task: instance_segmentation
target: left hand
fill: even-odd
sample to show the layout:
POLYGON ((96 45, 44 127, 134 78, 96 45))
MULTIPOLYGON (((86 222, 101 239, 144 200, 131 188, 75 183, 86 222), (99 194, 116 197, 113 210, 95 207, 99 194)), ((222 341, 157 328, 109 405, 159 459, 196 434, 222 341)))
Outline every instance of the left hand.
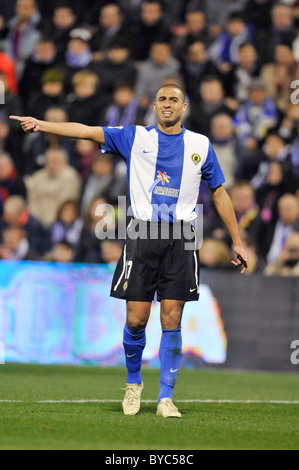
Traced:
POLYGON ((237 257, 237 261, 232 261, 232 265, 233 264, 235 268, 242 268, 241 273, 242 274, 244 274, 247 269, 249 260, 247 255, 245 251, 242 247, 236 246, 234 246, 234 251, 237 257))

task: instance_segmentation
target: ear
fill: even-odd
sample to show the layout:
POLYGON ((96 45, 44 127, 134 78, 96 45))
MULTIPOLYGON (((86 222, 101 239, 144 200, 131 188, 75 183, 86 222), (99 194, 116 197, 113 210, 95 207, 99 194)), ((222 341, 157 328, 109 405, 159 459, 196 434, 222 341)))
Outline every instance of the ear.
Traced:
POLYGON ((187 109, 187 103, 184 103, 183 106, 183 113, 185 113, 187 109))

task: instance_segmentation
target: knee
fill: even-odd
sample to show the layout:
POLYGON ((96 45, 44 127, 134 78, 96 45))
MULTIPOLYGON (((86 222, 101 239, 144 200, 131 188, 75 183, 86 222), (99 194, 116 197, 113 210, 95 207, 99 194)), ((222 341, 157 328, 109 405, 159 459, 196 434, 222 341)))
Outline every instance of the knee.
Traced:
POLYGON ((144 321, 137 319, 128 319, 126 324, 132 333, 137 333, 142 330, 146 328, 146 321, 144 321))

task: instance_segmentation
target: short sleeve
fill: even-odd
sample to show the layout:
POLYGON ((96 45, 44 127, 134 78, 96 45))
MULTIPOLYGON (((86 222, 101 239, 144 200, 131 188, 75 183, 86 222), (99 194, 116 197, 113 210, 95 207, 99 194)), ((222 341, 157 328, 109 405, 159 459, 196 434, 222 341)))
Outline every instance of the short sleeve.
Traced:
POLYGON ((103 127, 104 134, 105 138, 104 152, 118 154, 125 158, 126 160, 130 158, 131 150, 134 142, 136 130, 136 126, 126 126, 122 127, 103 127))
POLYGON ((217 157, 211 142, 209 142, 209 147, 208 152, 205 163, 202 168, 202 178, 210 189, 215 188, 225 183, 225 178, 221 168, 217 157))

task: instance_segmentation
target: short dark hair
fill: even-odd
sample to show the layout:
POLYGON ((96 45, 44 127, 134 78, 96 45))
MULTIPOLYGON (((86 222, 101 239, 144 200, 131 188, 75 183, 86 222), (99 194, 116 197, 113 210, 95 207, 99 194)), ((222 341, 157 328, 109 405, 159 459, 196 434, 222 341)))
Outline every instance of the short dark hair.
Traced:
POLYGON ((172 83, 168 83, 163 85, 158 89, 156 94, 163 88, 176 88, 181 91, 181 92, 183 96, 183 101, 185 101, 185 91, 182 86, 172 83))

